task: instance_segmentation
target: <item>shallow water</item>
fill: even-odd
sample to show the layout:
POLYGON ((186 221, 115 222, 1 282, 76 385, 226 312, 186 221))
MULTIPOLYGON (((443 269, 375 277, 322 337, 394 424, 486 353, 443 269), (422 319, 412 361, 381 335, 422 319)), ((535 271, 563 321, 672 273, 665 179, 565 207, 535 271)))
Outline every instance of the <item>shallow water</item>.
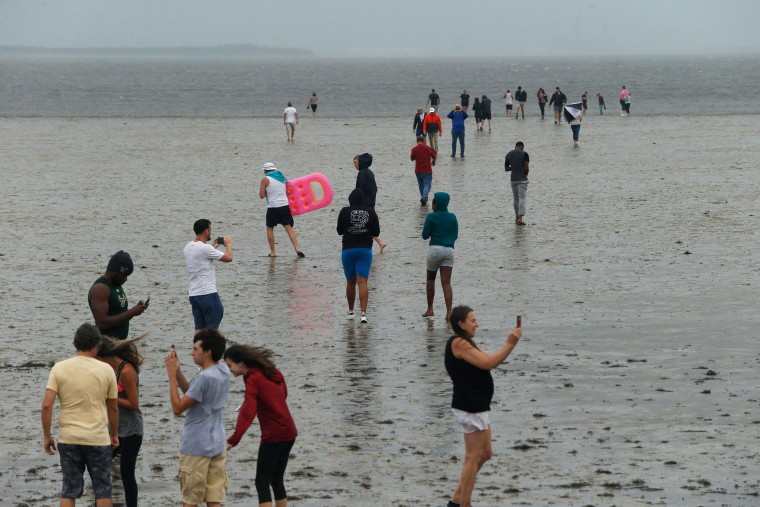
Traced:
MULTIPOLYGON (((81 322, 91 320, 85 293, 118 248, 130 252, 137 267, 124 288, 133 302, 151 294, 151 310, 132 321, 132 335, 148 331, 141 391, 147 433, 137 468, 145 505, 166 505, 179 500, 176 460, 182 423, 171 414, 162 359, 170 345, 175 343, 189 372, 192 325, 182 250, 196 218, 209 217, 215 234, 233 235, 234 263, 216 267, 225 310, 222 330, 231 340, 264 344, 274 349, 290 387, 289 402, 300 432, 286 479, 292 505, 443 505, 456 484, 464 447, 449 412, 450 384, 443 367, 443 347, 448 334, 439 287, 433 320, 423 320, 426 244, 418 237, 424 218, 408 153, 413 144, 409 119, 322 119, 301 121, 294 145, 287 144, 279 122, 261 119, 1 119, 3 209, 9 245, 0 257, 4 325, 0 380, 5 385, 0 498, 31 506, 55 504, 60 480, 57 459, 42 452, 39 410, 50 363, 72 355, 71 336, 81 322), (344 286, 335 221, 354 183, 353 155, 366 151, 375 155, 379 215, 387 252, 375 256, 370 280, 369 325, 345 322, 344 286), (297 260, 282 229, 276 231, 279 257, 268 260, 264 226, 265 204, 256 197, 262 162, 274 161, 289 178, 320 170, 332 180, 336 198, 329 208, 296 218, 296 230, 306 258, 297 260)), ((755 505, 760 494, 757 390, 758 286, 760 120, 757 116, 629 117, 590 115, 582 126, 580 149, 572 149, 570 129, 531 117, 523 122, 496 117, 492 132, 476 133, 468 123, 466 160, 447 158, 447 136, 441 141, 442 158, 434 170, 433 191, 448 191, 461 228, 453 277, 455 303, 473 306, 481 323, 477 340, 488 351, 499 346, 519 313, 523 315, 524 337, 509 361, 495 372, 496 390, 492 414, 495 456, 480 473, 475 505, 755 505), (520 139, 532 157, 526 227, 515 228, 503 156, 520 139)), ((256 426, 229 457, 229 506, 252 505, 258 430, 256 426)), ((235 379, 228 403, 227 430, 234 428, 234 409, 242 399, 242 381, 235 379)))

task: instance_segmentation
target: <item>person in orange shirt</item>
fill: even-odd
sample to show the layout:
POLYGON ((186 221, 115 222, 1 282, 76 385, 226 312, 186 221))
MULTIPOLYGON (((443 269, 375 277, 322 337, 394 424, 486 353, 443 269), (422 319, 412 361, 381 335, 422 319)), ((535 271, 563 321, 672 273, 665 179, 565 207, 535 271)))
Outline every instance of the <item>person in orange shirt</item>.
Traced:
POLYGON ((429 145, 433 150, 438 151, 438 138, 442 131, 442 123, 440 117, 436 112, 434 108, 431 107, 428 114, 425 117, 423 121, 423 133, 427 135, 429 141, 429 145))

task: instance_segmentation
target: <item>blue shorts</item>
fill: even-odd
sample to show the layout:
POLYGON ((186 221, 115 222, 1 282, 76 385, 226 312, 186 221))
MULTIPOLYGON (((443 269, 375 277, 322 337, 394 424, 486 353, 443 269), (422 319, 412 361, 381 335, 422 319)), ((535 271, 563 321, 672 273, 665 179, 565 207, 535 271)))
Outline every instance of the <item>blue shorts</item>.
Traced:
POLYGON ((196 330, 205 329, 218 329, 222 320, 224 311, 223 305, 217 292, 214 293, 188 297, 192 306, 192 311, 196 330))
POLYGON ((112 446, 99 446, 68 444, 58 443, 58 449, 63 477, 62 498, 71 499, 79 498, 83 495, 84 482, 83 471, 88 470, 93 486, 96 499, 110 499, 112 495, 112 484, 111 480, 112 472, 112 446))
POLYGON ((345 276, 348 281, 354 279, 358 276, 368 279, 373 257, 372 248, 355 248, 342 250, 342 260, 345 276))

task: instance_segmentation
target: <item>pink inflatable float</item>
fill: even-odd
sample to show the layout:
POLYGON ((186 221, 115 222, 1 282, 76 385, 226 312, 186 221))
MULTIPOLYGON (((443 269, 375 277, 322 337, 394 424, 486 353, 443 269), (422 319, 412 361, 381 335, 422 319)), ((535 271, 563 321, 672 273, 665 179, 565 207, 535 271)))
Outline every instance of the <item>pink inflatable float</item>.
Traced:
POLYGON ((312 173, 305 176, 291 180, 286 181, 286 188, 291 214, 295 216, 326 207, 331 203, 333 196, 332 187, 327 177, 321 173, 312 173))

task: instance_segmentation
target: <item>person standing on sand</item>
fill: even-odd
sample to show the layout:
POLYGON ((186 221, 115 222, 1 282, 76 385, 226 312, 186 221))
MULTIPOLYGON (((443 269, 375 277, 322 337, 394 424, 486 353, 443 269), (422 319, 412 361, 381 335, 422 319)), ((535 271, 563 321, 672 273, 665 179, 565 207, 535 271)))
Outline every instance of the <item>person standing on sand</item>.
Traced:
POLYGON ((465 88, 460 96, 460 103, 462 107, 462 110, 466 112, 468 111, 470 95, 465 88))
POLYGON ((539 88, 537 92, 537 98, 540 109, 542 121, 545 117, 545 106, 548 101, 548 97, 546 93, 543 88, 539 88))
POLYGON ((628 116, 630 113, 630 91, 623 85, 619 93, 619 100, 621 107, 621 116, 628 116))
POLYGON ((515 96, 515 98, 517 101, 517 109, 515 113, 515 118, 517 119, 521 112, 524 120, 525 108, 525 104, 527 100, 527 91, 520 86, 518 86, 515 96))
POLYGON ((475 97, 473 105, 473 109, 476 126, 476 131, 482 131, 482 106, 478 97, 475 97))
POLYGON ((599 114, 602 115, 604 114, 604 110, 606 109, 604 98, 601 92, 598 92, 597 94, 599 109, 599 114))
POLYGON ((431 107, 427 115, 425 115, 423 122, 423 133, 427 135, 430 147, 437 152, 438 150, 438 140, 439 136, 442 132, 442 123, 440 117, 436 112, 435 108, 431 107))
POLYGON ((317 93, 315 92, 314 91, 309 99, 307 106, 307 109, 311 108, 312 114, 312 118, 316 118, 316 112, 318 104, 318 100, 317 93))
POLYGON ((50 371, 41 410, 41 419, 44 441, 44 450, 49 455, 55 455, 56 444, 51 432, 54 405, 57 397, 60 403, 58 446, 63 483, 60 501, 60 507, 73 507, 83 493, 85 467, 89 473, 95 494, 97 507, 112 507, 112 449, 119 446, 118 427, 119 423, 116 378, 111 367, 95 358, 103 340, 97 326, 82 323, 74 335, 75 356, 55 364, 50 371))
POLYGON ((465 455, 459 482, 447 505, 449 507, 471 507, 471 501, 477 475, 481 468, 492 456, 492 431, 489 414, 494 388, 493 378, 490 372, 504 362, 516 346, 521 336, 522 329, 518 327, 512 330, 503 344, 496 352, 489 354, 479 349, 473 340, 479 325, 473 310, 466 306, 459 306, 453 309, 450 319, 451 326, 455 334, 446 342, 444 363, 453 385, 453 390, 451 406, 454 418, 464 432, 465 455))
POLYGON ((426 109, 429 105, 434 111, 432 112, 437 112, 438 107, 440 102, 440 97, 436 90, 432 89, 431 93, 429 95, 425 105, 426 109))
POLYGON ((573 147, 579 147, 579 137, 581 125, 583 115, 582 113, 577 115, 570 123, 569 121, 572 132, 573 142, 573 147))
POLYGON ((516 224, 522 226, 526 225, 523 219, 526 212, 526 196, 528 184, 529 161, 529 157, 528 153, 524 151, 524 142, 518 141, 515 146, 515 149, 507 153, 505 160, 505 172, 511 172, 511 187, 514 201, 515 219, 516 224))
POLYGON ((266 198, 267 202, 266 227, 266 233, 270 250, 269 257, 276 257, 275 247, 274 228, 279 224, 283 226, 291 242, 298 257, 302 258, 306 256, 300 249, 294 229, 294 221, 290 210, 286 186, 286 178, 272 162, 263 164, 264 176, 261 181, 259 193, 260 198, 266 198))
POLYGON ((491 109, 491 101, 485 94, 481 98, 481 126, 480 130, 483 131, 483 124, 487 119, 490 133, 491 129, 491 120, 492 116, 491 109))
POLYGON ((217 330, 205 329, 195 336, 191 353, 195 365, 201 368, 201 372, 188 381, 181 370, 177 352, 173 347, 164 360, 169 383, 169 393, 172 410, 176 417, 186 412, 180 446, 179 469, 180 487, 185 507, 196 506, 205 502, 208 507, 220 507, 226 498, 227 476, 225 468, 226 458, 226 442, 222 414, 230 385, 230 371, 225 363, 220 363, 227 341, 217 330), (180 389, 184 392, 184 396, 179 394, 180 389))
POLYGON ((356 287, 358 284, 361 316, 361 323, 367 324, 368 287, 367 283, 373 258, 372 249, 373 237, 379 236, 380 230, 379 220, 373 209, 366 205, 366 197, 360 188, 355 188, 349 196, 349 206, 342 208, 339 214, 336 229, 338 234, 342 236, 342 263, 346 280, 346 295, 348 306, 348 319, 353 320, 356 295, 356 287))
POLYGON ((503 98, 505 106, 505 113, 507 117, 511 117, 513 109, 513 97, 511 92, 509 89, 503 94, 503 98))
POLYGON ((424 136, 423 127, 423 123, 426 115, 422 108, 418 108, 413 121, 413 131, 416 137, 424 136))
POLYGON ((554 112, 554 121, 555 125, 559 125, 561 122, 563 109, 566 102, 567 102, 567 98, 565 94, 561 92, 560 87, 556 87, 555 91, 550 100, 549 105, 552 106, 553 104, 554 112))
POLYGON ((296 108, 293 107, 291 102, 287 102, 287 106, 284 110, 283 115, 283 121, 286 131, 287 138, 288 142, 294 141, 294 137, 295 125, 298 124, 299 119, 298 114, 296 108))
POLYGON ((143 439, 143 418, 139 406, 139 373, 143 360, 135 343, 148 335, 145 334, 132 340, 117 340, 109 336, 103 336, 101 345, 97 355, 98 359, 111 366, 116 375, 118 398, 119 423, 118 427, 119 447, 114 450, 114 455, 118 452, 121 456, 119 466, 120 474, 124 490, 126 507, 138 507, 138 487, 135 475, 136 462, 143 439))
POLYGON ((127 297, 123 289, 123 285, 134 270, 132 259, 128 253, 120 250, 110 258, 105 273, 95 281, 88 291, 88 304, 91 310, 96 325, 102 333, 121 339, 127 339, 129 331, 129 323, 132 318, 142 314, 148 307, 148 303, 141 300, 129 310, 127 297))
POLYGON ((224 309, 216 287, 215 269, 213 263, 214 259, 226 263, 232 262, 232 241, 231 236, 224 236, 225 254, 217 250, 218 238, 213 240, 212 245, 206 244, 211 238, 211 222, 205 218, 195 221, 193 229, 197 237, 185 246, 183 252, 186 262, 189 278, 189 300, 191 304, 195 327, 195 334, 206 328, 215 329, 219 328, 224 313, 224 309))
POLYGON ((276 507, 287 507, 287 495, 284 483, 284 476, 288 462, 290 452, 297 436, 297 430, 286 401, 288 391, 284 376, 275 366, 272 351, 265 348, 237 344, 226 349, 223 357, 233 377, 243 375, 245 384, 244 400, 239 412, 233 435, 227 439, 227 451, 230 452, 239 442, 254 420, 258 417, 261 436, 257 458, 255 482, 260 507, 272 507, 272 496, 276 507))
MULTIPOLYGON (((356 188, 362 189, 364 196, 364 202, 366 206, 374 211, 376 203, 377 186, 374 174, 369 168, 373 160, 372 154, 366 153, 354 157, 354 166, 357 170, 356 188)), ((382 254, 387 245, 377 234, 373 238, 380 247, 379 253, 382 254)))
POLYGON ((451 157, 454 158, 456 154, 456 150, 457 140, 459 140, 460 148, 460 157, 465 158, 465 121, 468 117, 468 114, 462 110, 460 104, 456 104, 452 110, 448 113, 447 118, 452 120, 451 130, 452 142, 452 152, 451 157))
POLYGON ((427 274, 426 281, 427 309, 423 317, 434 317, 433 305, 435 294, 435 282, 437 271, 441 272, 441 282, 446 308, 446 321, 451 317, 453 298, 453 293, 451 285, 451 278, 454 261, 454 244, 458 237, 458 222, 455 214, 449 212, 447 208, 450 200, 449 194, 444 192, 435 192, 432 204, 433 211, 426 216, 421 236, 425 240, 430 239, 427 257, 427 274))
POLYGON ((415 161, 415 173, 420 193, 420 204, 424 207, 427 203, 432 181, 432 166, 435 165, 437 153, 431 148, 425 144, 424 137, 419 136, 415 147, 411 149, 410 160, 415 161))

